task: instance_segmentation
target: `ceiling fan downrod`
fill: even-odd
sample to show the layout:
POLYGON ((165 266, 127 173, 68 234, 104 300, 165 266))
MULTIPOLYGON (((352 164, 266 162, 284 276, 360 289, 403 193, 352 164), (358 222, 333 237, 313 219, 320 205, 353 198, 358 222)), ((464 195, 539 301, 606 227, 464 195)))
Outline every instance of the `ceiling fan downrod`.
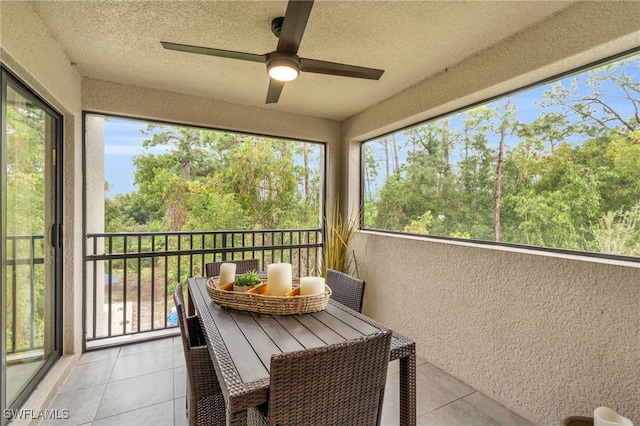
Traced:
POLYGON ((271 30, 274 35, 278 38, 280 38, 281 31, 283 25, 284 17, 277 17, 272 20, 271 25, 271 30))

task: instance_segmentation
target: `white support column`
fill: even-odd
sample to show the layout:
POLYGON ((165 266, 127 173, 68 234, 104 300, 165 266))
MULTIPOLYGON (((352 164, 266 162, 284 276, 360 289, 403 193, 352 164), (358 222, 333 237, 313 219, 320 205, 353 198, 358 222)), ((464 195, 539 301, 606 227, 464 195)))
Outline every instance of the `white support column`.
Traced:
MULTIPOLYGON (((104 217, 105 209, 104 201, 105 197, 104 156, 105 144, 104 123, 105 119, 103 116, 87 115, 85 124, 86 162, 86 177, 85 181, 86 191, 86 233, 103 233, 105 229, 104 217)), ((103 335, 103 322, 105 275, 104 261, 95 262, 95 269, 93 262, 87 265, 85 278, 86 290, 86 330, 90 337, 94 326, 94 318, 93 299, 95 294, 95 327, 97 336, 103 335), (94 287, 94 273, 96 278, 94 287)), ((104 254, 104 241, 101 237, 97 242, 98 254, 104 254)), ((93 248, 87 246, 87 252, 91 253, 93 248)))

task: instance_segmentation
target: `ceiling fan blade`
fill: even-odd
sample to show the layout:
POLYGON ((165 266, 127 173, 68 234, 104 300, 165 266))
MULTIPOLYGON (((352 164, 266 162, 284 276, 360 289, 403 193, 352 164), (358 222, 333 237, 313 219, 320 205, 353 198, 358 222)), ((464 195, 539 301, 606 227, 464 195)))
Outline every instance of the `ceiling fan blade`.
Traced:
POLYGON ((365 79, 378 80, 384 72, 384 70, 362 67, 350 65, 317 60, 311 59, 301 58, 301 71, 308 72, 335 75, 340 76, 360 78, 365 79))
POLYGON ((196 46, 161 41, 162 46, 166 49, 190 53, 235 59, 256 62, 265 63, 266 59, 266 55, 261 55, 242 52, 232 51, 196 46))
POLYGON ((269 84, 267 96, 266 101, 267 104, 272 103, 277 103, 284 86, 285 82, 279 81, 271 78, 269 84))
POLYGON ((299 48, 313 4, 313 0, 290 0, 287 7, 277 47, 277 52, 284 52, 296 54, 299 48))

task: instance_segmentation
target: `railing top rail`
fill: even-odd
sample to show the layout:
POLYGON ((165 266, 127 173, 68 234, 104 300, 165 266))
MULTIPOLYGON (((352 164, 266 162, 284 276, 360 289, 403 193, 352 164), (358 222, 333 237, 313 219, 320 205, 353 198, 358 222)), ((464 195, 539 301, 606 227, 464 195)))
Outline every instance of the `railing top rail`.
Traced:
POLYGON ((97 254, 89 254, 85 255, 85 260, 107 260, 126 259, 149 258, 160 257, 183 256, 210 254, 246 253, 261 251, 282 250, 316 248, 322 247, 322 243, 305 243, 303 244, 295 244, 273 245, 256 246, 215 248, 195 249, 168 250, 146 251, 132 251, 97 254))
POLYGON ((294 229, 273 229, 251 230, 226 230, 204 231, 171 231, 149 232, 126 232, 104 233, 90 233, 86 234, 86 238, 121 237, 126 236, 173 236, 204 235, 237 234, 256 234, 282 232, 321 232, 322 228, 296 228, 294 229))

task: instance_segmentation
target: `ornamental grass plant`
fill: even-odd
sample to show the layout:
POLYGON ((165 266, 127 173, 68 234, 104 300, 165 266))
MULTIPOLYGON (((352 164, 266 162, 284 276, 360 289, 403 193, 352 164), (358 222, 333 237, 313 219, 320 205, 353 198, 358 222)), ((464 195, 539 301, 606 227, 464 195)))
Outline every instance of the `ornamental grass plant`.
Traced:
POLYGON ((351 275, 358 276, 358 267, 355 253, 350 247, 350 243, 360 228, 360 223, 361 213, 358 211, 344 218, 340 210, 340 206, 337 200, 333 208, 328 217, 324 216, 324 240, 321 265, 322 275, 326 277, 326 273, 327 269, 331 269, 351 275))

